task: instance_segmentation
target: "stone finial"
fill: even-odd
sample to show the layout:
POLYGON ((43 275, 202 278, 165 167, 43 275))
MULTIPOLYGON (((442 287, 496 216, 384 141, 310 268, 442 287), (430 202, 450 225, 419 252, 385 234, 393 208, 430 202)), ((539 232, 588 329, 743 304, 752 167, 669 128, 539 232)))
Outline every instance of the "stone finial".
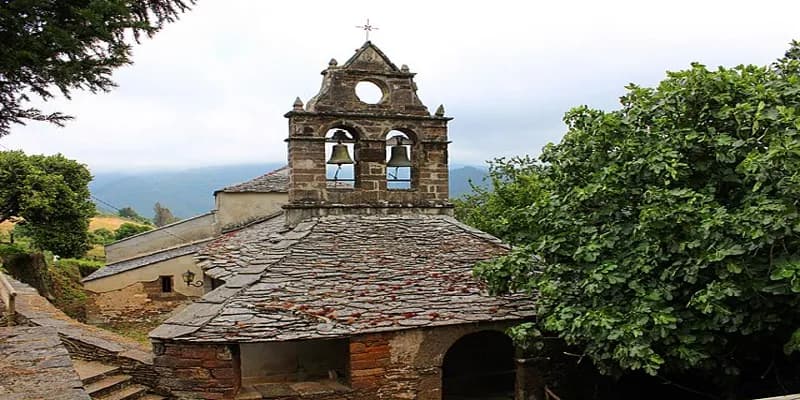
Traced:
POLYGON ((304 105, 302 101, 299 97, 296 97, 296 99, 293 104, 293 109, 302 111, 304 109, 304 105))
POLYGON ((409 72, 409 68, 408 65, 404 64, 402 64, 401 68, 401 72, 407 73, 409 72))
POLYGON ((338 61, 334 58, 332 58, 329 62, 329 67, 337 67, 338 65, 338 61))
POLYGON ((445 114, 445 110, 443 105, 441 103, 436 110, 435 112, 435 116, 439 117, 443 117, 445 114))

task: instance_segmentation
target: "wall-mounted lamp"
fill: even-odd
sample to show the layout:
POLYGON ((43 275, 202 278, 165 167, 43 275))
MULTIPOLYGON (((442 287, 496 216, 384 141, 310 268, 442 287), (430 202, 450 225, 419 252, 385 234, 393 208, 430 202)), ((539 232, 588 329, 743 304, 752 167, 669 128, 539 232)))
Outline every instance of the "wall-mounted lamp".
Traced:
POLYGON ((194 279, 196 274, 193 272, 189 270, 188 270, 182 274, 182 277, 187 286, 199 287, 203 286, 203 281, 198 281, 194 282, 194 279))

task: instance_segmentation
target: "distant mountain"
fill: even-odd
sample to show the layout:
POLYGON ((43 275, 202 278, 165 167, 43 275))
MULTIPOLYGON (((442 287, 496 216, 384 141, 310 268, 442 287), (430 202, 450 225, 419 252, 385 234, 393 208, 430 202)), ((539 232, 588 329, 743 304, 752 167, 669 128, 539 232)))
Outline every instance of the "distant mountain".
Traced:
POLYGON ((457 198, 468 193, 472 193, 472 188, 471 184, 477 186, 485 188, 490 186, 490 182, 487 181, 488 174, 488 170, 482 167, 464 166, 459 168, 451 169, 450 174, 449 190, 451 198, 457 198))
MULTIPOLYGON (((214 206, 213 192, 218 189, 246 181, 282 166, 284 164, 244 164, 215 167, 198 168, 176 171, 149 171, 126 173, 96 173, 89 186, 99 210, 115 213, 115 208, 131 207, 144 217, 152 218, 154 204, 159 201, 162 206, 169 208, 176 217, 185 218, 211 211, 214 206)), ((469 180, 480 185, 487 173, 482 167, 463 166, 450 170, 450 195, 455 198, 471 191, 469 180)))

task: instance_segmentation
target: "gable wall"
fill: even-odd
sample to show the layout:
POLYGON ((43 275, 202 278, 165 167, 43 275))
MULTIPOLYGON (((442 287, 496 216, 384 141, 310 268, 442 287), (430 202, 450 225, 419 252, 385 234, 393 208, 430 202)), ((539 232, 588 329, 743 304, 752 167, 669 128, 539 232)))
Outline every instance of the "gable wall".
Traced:
POLYGON ((215 197, 216 205, 216 222, 219 228, 224 231, 229 228, 244 225, 249 222, 265 217, 281 210, 281 206, 288 202, 288 193, 265 193, 243 192, 230 193, 226 192, 218 192, 215 197))

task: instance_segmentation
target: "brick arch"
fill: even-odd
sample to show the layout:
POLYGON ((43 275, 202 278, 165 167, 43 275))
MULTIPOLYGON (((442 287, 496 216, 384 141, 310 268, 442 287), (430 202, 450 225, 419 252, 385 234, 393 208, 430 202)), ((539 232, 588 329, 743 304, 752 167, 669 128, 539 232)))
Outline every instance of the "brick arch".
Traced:
POLYGON ((410 140, 416 145, 420 143, 419 136, 414 129, 402 126, 393 126, 390 128, 385 130, 380 137, 384 142, 388 137, 391 132, 396 131, 400 132, 407 136, 409 140, 410 140))
POLYGON ((357 142, 365 138, 365 129, 359 125, 346 120, 338 120, 322 125, 320 130, 317 133, 317 137, 322 138, 327 138, 328 133, 332 130, 339 129, 345 130, 353 136, 355 141, 357 142))

